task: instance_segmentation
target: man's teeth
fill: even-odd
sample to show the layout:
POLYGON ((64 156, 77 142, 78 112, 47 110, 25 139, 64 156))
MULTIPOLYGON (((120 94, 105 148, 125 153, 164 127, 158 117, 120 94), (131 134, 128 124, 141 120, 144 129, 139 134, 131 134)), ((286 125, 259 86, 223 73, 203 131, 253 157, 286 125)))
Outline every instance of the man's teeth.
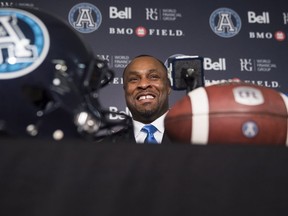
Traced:
POLYGON ((149 99, 153 99, 154 97, 151 95, 145 95, 147 96, 143 96, 139 97, 139 100, 149 99))

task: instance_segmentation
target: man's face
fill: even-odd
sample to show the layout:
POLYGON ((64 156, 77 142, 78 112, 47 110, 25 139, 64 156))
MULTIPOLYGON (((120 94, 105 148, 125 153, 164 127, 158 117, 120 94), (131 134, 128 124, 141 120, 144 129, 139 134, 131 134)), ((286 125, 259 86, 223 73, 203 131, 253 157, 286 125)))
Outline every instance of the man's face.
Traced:
POLYGON ((145 123, 149 123, 153 121, 162 115, 167 111, 169 107, 168 100, 168 96, 171 90, 167 75, 166 69, 163 66, 158 60, 152 57, 146 56, 142 56, 134 59, 128 66, 124 72, 123 79, 124 79, 124 83, 125 99, 128 107, 131 112, 134 119, 141 122, 145 123))

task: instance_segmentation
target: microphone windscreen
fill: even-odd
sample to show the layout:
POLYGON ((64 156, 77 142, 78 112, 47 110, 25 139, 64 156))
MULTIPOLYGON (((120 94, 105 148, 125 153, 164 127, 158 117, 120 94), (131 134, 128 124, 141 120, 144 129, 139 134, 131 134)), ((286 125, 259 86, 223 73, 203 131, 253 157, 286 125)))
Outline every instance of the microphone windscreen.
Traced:
POLYGON ((204 86, 203 62, 203 58, 198 56, 194 56, 176 55, 178 56, 173 56, 168 58, 165 63, 166 63, 171 84, 172 89, 177 90, 184 90, 188 88, 187 79, 189 82, 189 79, 193 79, 193 82, 197 82, 196 83, 195 87, 199 87, 204 86))

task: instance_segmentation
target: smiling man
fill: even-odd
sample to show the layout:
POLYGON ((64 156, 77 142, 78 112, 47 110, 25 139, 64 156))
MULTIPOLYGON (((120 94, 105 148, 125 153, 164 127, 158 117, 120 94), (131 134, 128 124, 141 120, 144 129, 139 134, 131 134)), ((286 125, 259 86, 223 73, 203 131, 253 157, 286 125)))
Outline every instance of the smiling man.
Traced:
POLYGON ((132 115, 133 120, 134 136, 137 143, 142 143, 146 142, 147 132, 142 128, 146 125, 149 125, 154 128, 153 135, 157 143, 161 143, 164 135, 164 119, 169 107, 169 100, 168 98, 171 91, 170 84, 167 74, 167 70, 164 64, 158 59, 152 56, 146 55, 142 55, 134 58, 125 68, 123 74, 123 85, 126 103, 132 115))
POLYGON ((158 59, 149 55, 141 55, 134 58, 126 67, 123 72, 123 85, 126 103, 132 115, 133 121, 133 126, 126 136, 130 142, 133 141, 137 143, 171 143, 165 133, 164 124, 164 120, 169 108, 169 100, 168 98, 171 91, 170 84, 167 73, 167 70, 164 64, 158 59))
POLYGON ((143 55, 135 58, 128 64, 123 73, 123 78, 126 103, 132 115, 134 120, 147 124, 152 122, 167 112, 169 107, 168 98, 171 90, 167 74, 167 70, 163 63, 159 60, 151 56, 143 55))

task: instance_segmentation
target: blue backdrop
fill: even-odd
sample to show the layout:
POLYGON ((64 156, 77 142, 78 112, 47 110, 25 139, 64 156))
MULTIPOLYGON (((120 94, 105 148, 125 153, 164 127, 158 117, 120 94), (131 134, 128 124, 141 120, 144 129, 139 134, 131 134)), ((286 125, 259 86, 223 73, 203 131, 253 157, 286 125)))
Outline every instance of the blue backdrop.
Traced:
MULTIPOLYGON (((239 78, 244 81, 270 87, 288 94, 287 82, 288 78, 287 72, 288 18, 288 9, 287 2, 278 0, 264 0, 260 2, 255 0, 236 0, 232 1, 222 0, 213 1, 197 0, 160 1, 100 0, 81 1, 73 0, 60 1, 52 0, 48 1, 28 0, 24 1, 11 1, 1 2, 1 7, 12 6, 24 6, 38 8, 49 12, 64 20, 69 25, 80 35, 87 44, 92 47, 95 55, 108 60, 110 66, 116 73, 114 80, 100 92, 100 99, 103 106, 114 111, 128 112, 124 100, 121 75, 124 67, 134 56, 141 54, 151 54, 164 61, 170 56, 174 54, 198 55, 204 57, 204 63, 205 81, 207 85, 214 83, 226 81, 232 78, 239 78), (88 18, 81 8, 90 11, 88 18)), ((171 96, 170 107, 184 95, 184 91, 174 91, 171 96)))

